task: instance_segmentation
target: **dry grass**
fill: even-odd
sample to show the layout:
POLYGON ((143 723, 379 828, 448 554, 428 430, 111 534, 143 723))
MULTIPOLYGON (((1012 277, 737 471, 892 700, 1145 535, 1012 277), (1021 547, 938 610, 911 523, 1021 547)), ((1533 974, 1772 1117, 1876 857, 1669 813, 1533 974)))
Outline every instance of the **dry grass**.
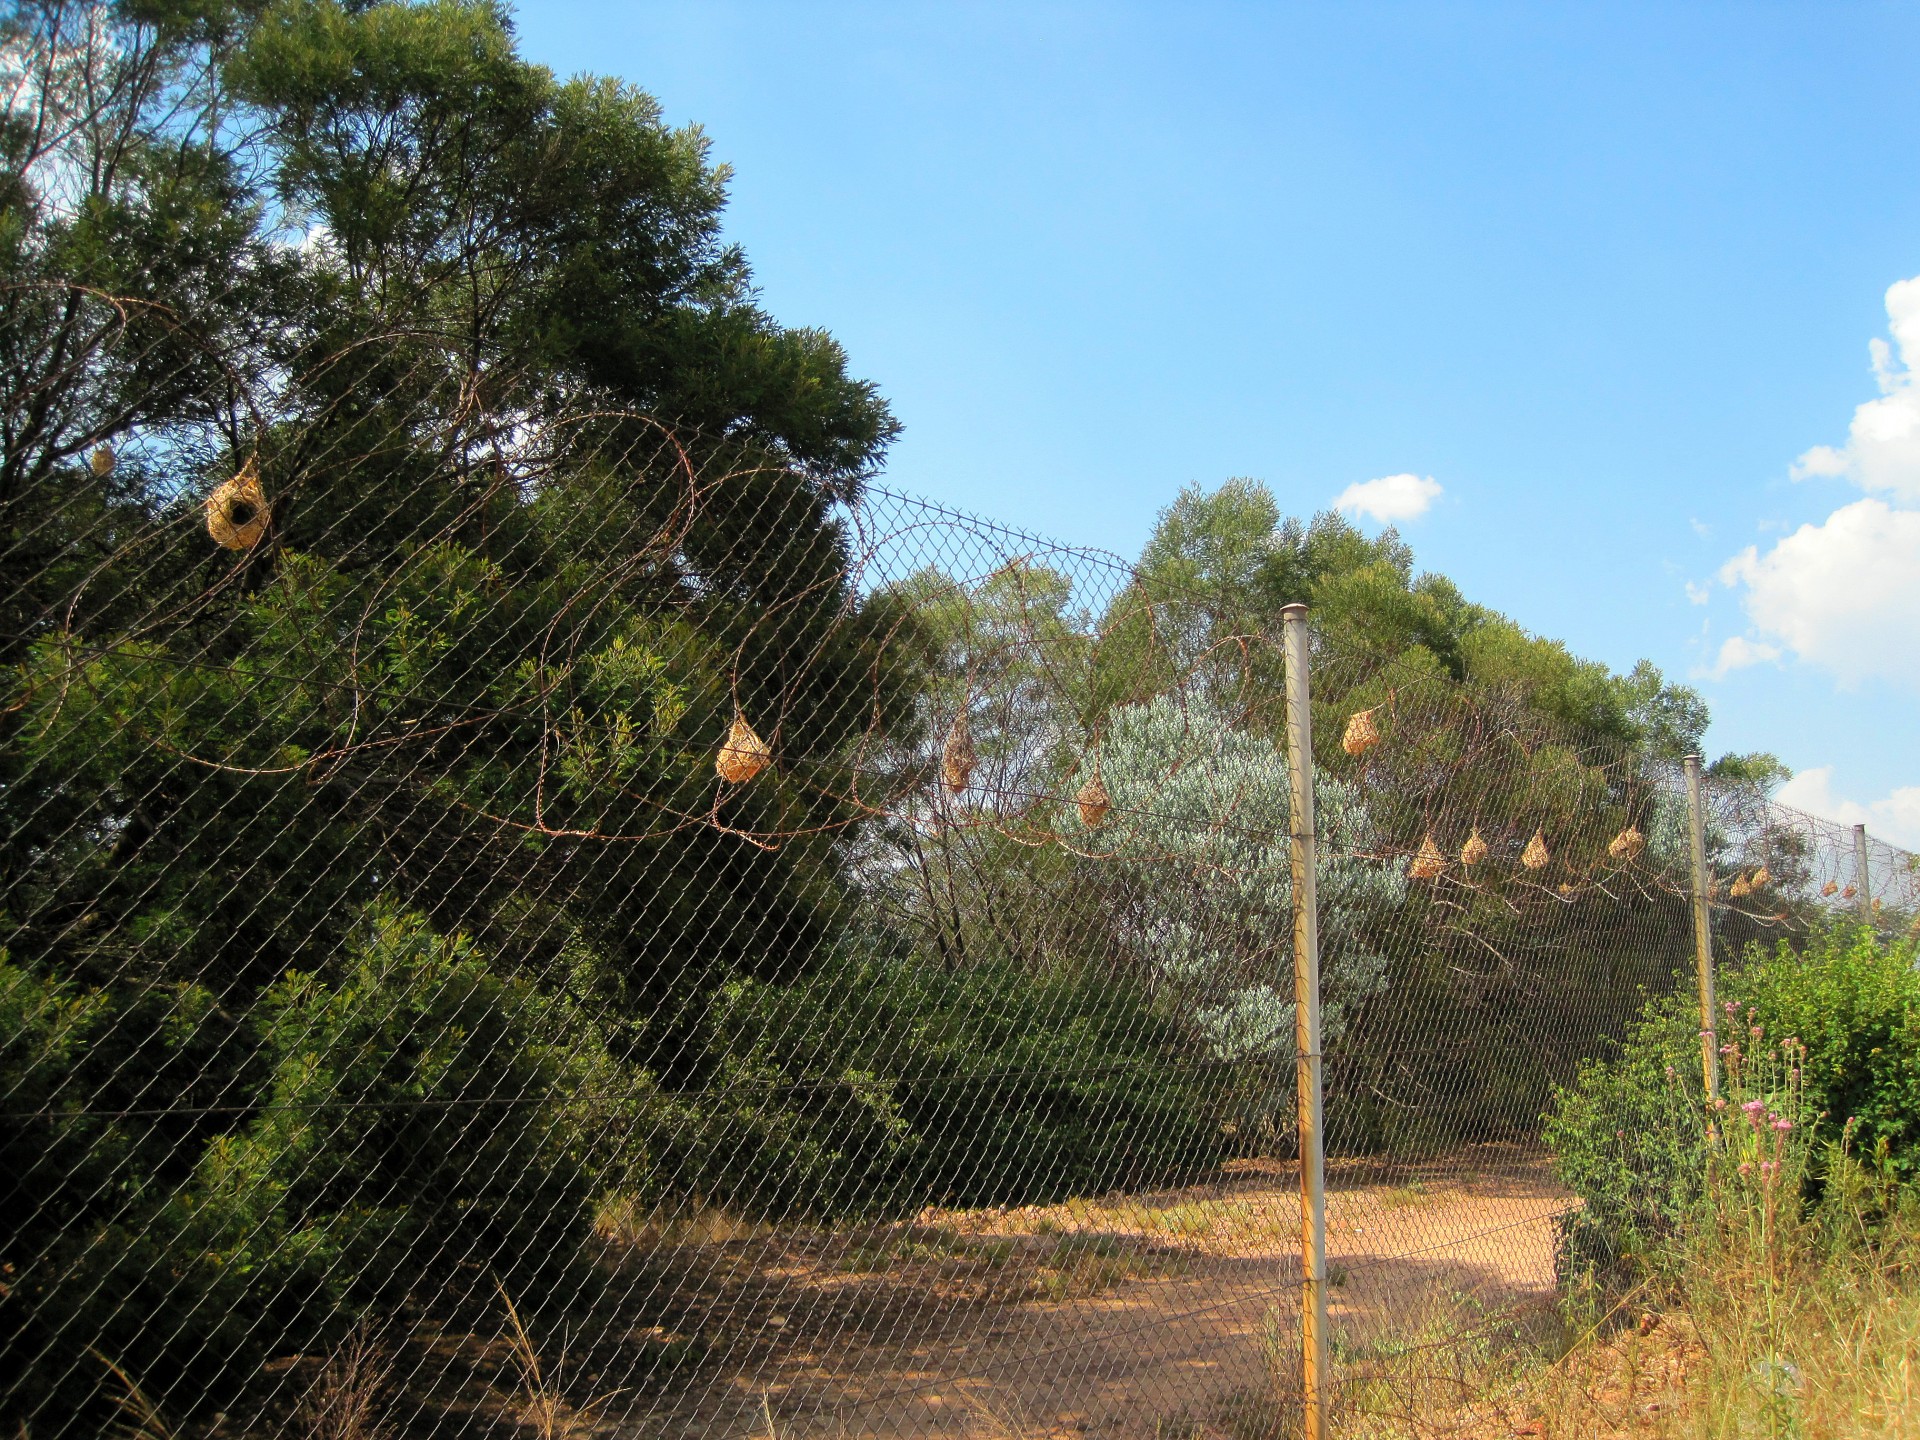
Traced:
POLYGON ((118 1388, 111 1392, 111 1398, 120 1418, 110 1432, 118 1440, 178 1440, 178 1433, 164 1417, 151 1399, 121 1366, 90 1346, 87 1351, 111 1374, 118 1388))
POLYGON ((517 1402, 518 1419, 541 1440, 582 1440, 597 1433, 599 1415, 621 1392, 610 1392, 575 1406, 564 1394, 565 1349, 550 1369, 546 1367, 507 1288, 495 1282, 508 1319, 508 1338, 521 1383, 517 1402))
POLYGON ((389 1384, 392 1361, 367 1329, 360 1327, 329 1357, 326 1367, 302 1403, 298 1417, 299 1430, 309 1440, 388 1440, 393 1432, 381 1416, 389 1384))
POLYGON ((1383 1192, 1376 1202, 1384 1209, 1401 1209, 1425 1204, 1433 1198, 1427 1185, 1423 1180, 1415 1179, 1405 1184, 1383 1192))
POLYGON ((629 1196, 614 1195, 604 1198, 596 1209, 594 1230, 602 1241, 640 1251, 726 1244, 772 1236, 776 1227, 747 1219, 730 1210, 696 1200, 671 1206, 644 1206, 629 1196))
POLYGON ((1582 1327, 1525 1324, 1472 1334, 1471 1326, 1440 1317, 1364 1354, 1345 1354, 1341 1436, 1378 1440, 1450 1436, 1479 1440, 1522 1436, 1558 1440, 1920 1440, 1920 1231, 1849 1250, 1812 1245, 1790 1255, 1760 1254, 1724 1234, 1697 1248, 1677 1281, 1618 1297, 1582 1327))

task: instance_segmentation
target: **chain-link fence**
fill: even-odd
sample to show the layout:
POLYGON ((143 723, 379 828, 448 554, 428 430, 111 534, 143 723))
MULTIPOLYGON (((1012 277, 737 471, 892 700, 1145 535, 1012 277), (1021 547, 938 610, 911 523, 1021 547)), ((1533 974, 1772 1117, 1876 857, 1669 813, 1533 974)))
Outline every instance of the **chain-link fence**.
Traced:
POLYGON ((1648 998, 1697 984, 1696 891, 1720 958, 1849 918, 1898 934, 1915 923, 1914 857, 1772 804, 1750 779, 1707 775, 1698 869, 1680 756, 1527 704, 1524 686, 1465 680, 1428 649, 1294 632, 1193 585, 884 492, 824 487, 748 436, 713 442, 583 403, 545 420, 447 391, 450 371, 334 355, 351 384, 205 377, 206 413, 109 443, 11 454, 3 538, 9 699, 4 713, 0 1413, 23 1435, 143 1434, 1280 1437, 1316 1421, 1307 1376, 1342 1424, 1393 1418, 1464 1353, 1532 1323, 1565 1267, 1571 1205, 1541 1139, 1554 1088, 1624 1032, 1648 998), (1302 1165, 1302 1076, 1323 1092, 1324 1119, 1302 1165), (1318 955, 1295 943, 1310 874, 1318 955), (1312 794, 1314 854, 1291 834, 1312 794))

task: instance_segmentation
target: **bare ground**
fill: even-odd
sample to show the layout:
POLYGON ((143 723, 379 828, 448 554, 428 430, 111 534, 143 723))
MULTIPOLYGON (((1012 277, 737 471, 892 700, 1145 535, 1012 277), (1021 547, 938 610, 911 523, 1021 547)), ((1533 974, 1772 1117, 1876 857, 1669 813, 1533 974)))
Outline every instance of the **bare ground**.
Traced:
MULTIPOLYGON (((1018 1210, 926 1211, 911 1223, 845 1232, 724 1232, 651 1250, 637 1272, 669 1317, 652 1338, 697 1353, 683 1384, 630 1403, 610 1433, 639 1440, 695 1435, 723 1440, 892 1440, 896 1437, 1100 1437, 1104 1440, 1260 1440, 1283 1434, 1284 1396, 1297 1391, 1300 1204, 1292 1165, 1246 1161, 1206 1185, 1018 1210)), ((1385 1335, 1412 1336, 1465 1315, 1498 1316, 1540 1301, 1552 1288, 1553 1218, 1570 1204, 1535 1153, 1483 1146, 1427 1165, 1336 1165, 1328 1182, 1330 1313, 1340 1356, 1362 1355, 1385 1335)))

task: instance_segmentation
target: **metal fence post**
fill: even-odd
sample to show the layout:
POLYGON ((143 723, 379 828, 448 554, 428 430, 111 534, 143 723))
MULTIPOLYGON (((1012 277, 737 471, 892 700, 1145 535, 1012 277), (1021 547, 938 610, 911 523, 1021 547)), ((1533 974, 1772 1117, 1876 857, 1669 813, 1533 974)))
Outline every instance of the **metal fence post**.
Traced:
POLYGON ((1302 1220, 1302 1331, 1305 1440, 1326 1440, 1328 1432, 1328 1345, 1326 1275, 1322 1061, 1320 1035, 1319 952, 1316 890, 1316 843, 1308 654, 1308 607, 1300 602, 1283 607, 1285 655, 1287 737, 1290 775, 1291 863, 1296 1014, 1296 1078, 1302 1220))
POLYGON ((1873 920, 1867 833, 1865 824, 1854 824, 1853 831, 1856 899, 1861 921, 1871 926, 1873 920))
POLYGON ((1691 754, 1683 758, 1689 811, 1691 890, 1699 996, 1703 1074, 1709 1103, 1718 1098, 1717 1037, 1709 903, 1709 883, 1706 864, 1705 823, 1702 789, 1701 755, 1691 754))

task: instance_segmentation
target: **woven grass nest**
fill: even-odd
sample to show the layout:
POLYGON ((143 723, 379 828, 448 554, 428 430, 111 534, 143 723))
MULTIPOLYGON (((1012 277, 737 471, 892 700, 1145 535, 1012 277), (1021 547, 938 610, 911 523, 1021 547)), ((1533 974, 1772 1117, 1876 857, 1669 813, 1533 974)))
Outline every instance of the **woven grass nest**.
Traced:
POLYGON ((1431 879, 1441 874, 1445 866, 1445 859, 1430 831, 1425 837, 1421 846, 1409 865, 1408 876, 1418 879, 1431 879))
POLYGON ((963 710, 955 719, 948 731, 942 750, 942 772, 944 783, 950 792, 958 794, 967 788, 977 761, 977 756, 971 737, 967 713, 963 710))
POLYGON ((116 465, 116 454, 110 446, 102 445, 93 451, 88 459, 92 474, 97 478, 103 479, 111 475, 116 465))
POLYGON ((1460 854, 1461 865, 1470 867, 1478 864, 1486 859, 1489 853, 1489 848, 1476 827, 1472 831, 1467 841, 1463 844, 1460 854))
POLYGON ((1610 856, 1617 860, 1630 860, 1638 856, 1643 850, 1646 843, 1644 834, 1630 824, 1612 839, 1608 848, 1610 856))
POLYGON ((1521 861, 1526 868, 1536 870, 1545 868, 1550 860, 1550 854, 1544 840, 1543 830, 1537 829, 1522 854, 1521 861))
POLYGON ((727 736, 716 757, 716 771, 722 779, 734 784, 747 784, 771 763, 771 750, 741 715, 735 715, 727 736))
POLYGON ((1382 738, 1373 719, 1373 708, 1352 714, 1346 725, 1341 745, 1349 756, 1358 757, 1380 742, 1382 738))
POLYGON ((223 548, 238 551, 250 549, 264 536, 270 517, 270 510, 260 483, 256 456, 250 456, 237 474, 214 489, 205 502, 206 523, 209 535, 223 548))
POLYGON ((1076 802, 1080 819, 1083 825, 1090 829, 1098 828, 1103 825, 1111 809, 1111 797, 1099 776, 1095 774, 1084 783, 1076 795, 1076 802))

